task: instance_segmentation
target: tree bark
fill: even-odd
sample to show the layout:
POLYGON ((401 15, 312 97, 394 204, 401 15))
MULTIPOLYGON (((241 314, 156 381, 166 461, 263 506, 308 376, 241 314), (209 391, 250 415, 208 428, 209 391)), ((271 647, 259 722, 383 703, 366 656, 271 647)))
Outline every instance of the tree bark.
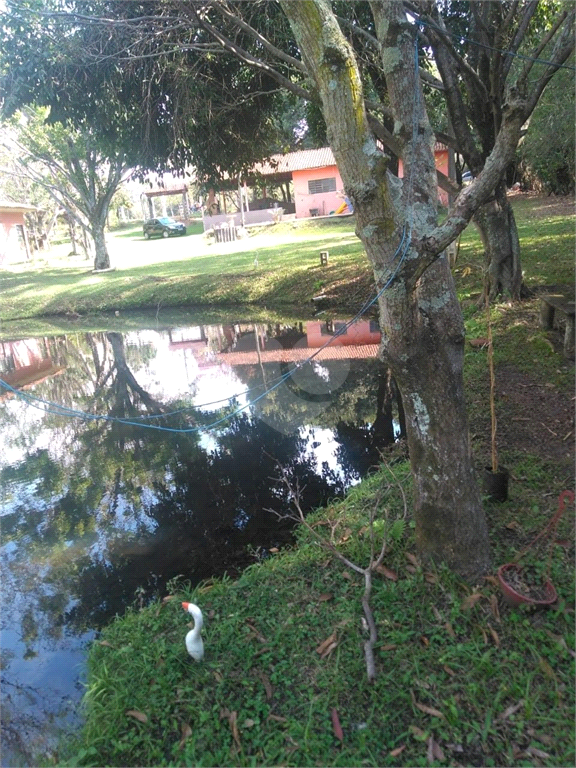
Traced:
POLYGON ((93 238, 95 251, 94 256, 94 270, 101 270, 110 268, 110 258, 107 249, 104 230, 104 224, 98 221, 90 222, 90 232, 93 238))
POLYGON ((522 273, 520 259, 520 243, 512 206, 507 198, 505 186, 502 182, 497 188, 494 197, 479 208, 473 219, 478 230, 484 247, 484 257, 485 269, 483 301, 491 301, 499 296, 508 296, 514 300, 521 299, 522 283, 522 273))
POLYGON ((463 388, 464 324, 446 256, 429 258, 425 252, 426 236, 436 230, 437 185, 433 151, 434 138, 424 109, 418 71, 414 64, 414 35, 400 2, 371 3, 390 100, 395 116, 395 130, 404 162, 404 180, 394 180, 387 170, 385 156, 378 150, 366 114, 361 82, 353 52, 340 31, 327 0, 296 2, 285 0, 281 4, 292 26, 307 70, 321 98, 328 135, 346 190, 355 207, 358 235, 372 264, 377 288, 384 289, 379 298, 383 358, 397 381, 404 407, 414 489, 414 512, 418 548, 422 558, 442 562, 471 580, 485 573, 490 565, 488 534, 472 461, 463 388))

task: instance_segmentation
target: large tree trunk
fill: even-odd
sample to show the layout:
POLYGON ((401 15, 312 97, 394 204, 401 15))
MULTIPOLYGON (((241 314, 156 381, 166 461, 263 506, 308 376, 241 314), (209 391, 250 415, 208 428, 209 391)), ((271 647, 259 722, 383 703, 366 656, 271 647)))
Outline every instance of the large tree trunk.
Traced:
POLYGON ((92 223, 91 221, 90 230, 94 243, 95 252, 94 257, 94 270, 101 270, 110 268, 110 258, 107 249, 104 230, 104 225, 98 221, 92 223))
POLYGON ((490 560, 488 534, 474 471, 469 438, 463 383, 464 327, 447 260, 444 256, 424 273, 414 293, 402 296, 400 290, 384 293, 379 303, 385 331, 383 355, 393 372, 402 395, 411 465, 414 482, 414 513, 418 551, 425 556, 445 563, 464 576, 472 579, 489 568, 490 560))
POLYGON ((386 160, 377 147, 366 116, 359 73, 350 47, 340 32, 328 1, 298 2, 283 0, 282 6, 292 25, 305 65, 320 94, 328 135, 347 193, 353 202, 357 217, 357 231, 372 265, 377 288, 382 289, 379 299, 383 359, 391 369, 402 395, 414 485, 414 511, 418 549, 423 558, 443 562, 470 580, 484 574, 490 566, 488 533, 472 462, 463 389, 464 328, 447 259, 443 256, 424 271, 422 243, 436 226, 437 181, 432 149, 434 140, 425 112, 414 54, 413 32, 400 2, 372 3, 390 101, 396 118, 395 131, 402 146, 404 180, 396 180, 387 172, 386 160))
POLYGON ((522 274, 520 260, 520 243, 513 210, 506 194, 506 186, 502 183, 497 188, 494 197, 479 208, 473 219, 479 231, 484 248, 485 271, 484 286, 484 299, 492 300, 500 295, 508 296, 514 300, 520 300, 522 287, 522 274))

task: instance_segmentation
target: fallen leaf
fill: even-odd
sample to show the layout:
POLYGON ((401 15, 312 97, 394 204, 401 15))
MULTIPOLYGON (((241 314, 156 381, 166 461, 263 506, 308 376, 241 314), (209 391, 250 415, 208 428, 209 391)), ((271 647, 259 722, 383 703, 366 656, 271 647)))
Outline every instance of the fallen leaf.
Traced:
POLYGON ((417 572, 417 568, 411 565, 408 565, 407 564, 406 569, 409 573, 414 574, 417 572))
POLYGON ((222 682, 223 678, 223 676, 219 671, 215 670, 214 670, 213 674, 217 682, 222 682))
POLYGON ((557 679, 556 675, 553 669, 549 663, 544 658, 540 657, 539 660, 538 665, 544 674, 549 678, 556 681, 557 679))
POLYGON ((267 642, 266 638, 262 635, 256 627, 248 621, 246 621, 247 626, 251 629, 254 634, 254 635, 259 642, 264 643, 262 644, 267 643, 267 642))
POLYGON ((518 711, 524 704, 524 700, 522 698, 518 703, 514 705, 510 705, 497 719, 503 720, 507 719, 518 711))
POLYGON ((288 722, 288 719, 284 717, 273 714, 269 714, 267 718, 269 720, 274 720, 274 721, 283 723, 288 722))
POLYGON ((555 542, 556 545, 560 546, 565 549, 569 549, 572 545, 573 542, 569 541, 571 540, 564 539, 556 539, 555 542))
POLYGON ((428 735, 427 733, 418 727, 414 725, 409 725, 409 729, 417 739, 422 740, 426 739, 428 735))
POLYGON ((339 538, 338 544, 340 544, 344 543, 349 540, 352 534, 352 530, 351 528, 347 528, 340 539, 339 538))
POLYGON ((322 655, 326 649, 329 646, 336 641, 337 637, 336 633, 334 632, 324 641, 316 648, 316 652, 320 655, 322 655))
POLYGON ((428 638, 424 636, 420 636, 420 641, 426 648, 429 647, 430 643, 429 639, 428 638))
POLYGON ((490 599, 491 605, 491 610, 495 620, 499 623, 501 623, 497 596, 494 594, 492 594, 490 599))
POLYGON ((396 649, 397 648, 397 644, 387 644, 383 646, 382 645, 380 649, 383 653, 384 652, 396 649))
POLYGON ((443 668, 445 672, 451 676, 456 676, 456 672, 446 665, 443 665, 443 668))
POLYGON ((182 736, 178 745, 178 749, 182 749, 186 741, 192 734, 192 729, 190 725, 186 723, 183 723, 181 729, 182 736))
POLYGON ((335 641, 329 645, 321 655, 321 658, 325 658, 329 656, 334 649, 338 646, 338 642, 335 641))
POLYGON ((444 716, 442 712, 434 708, 418 702, 414 701, 415 706, 421 711, 425 713, 435 717, 444 718, 444 716))
POLYGON ((488 625, 489 630, 492 637, 497 648, 501 647, 500 646, 500 640, 498 634, 495 629, 492 628, 491 625, 488 625))
POLYGON ((482 348, 488 345, 489 342, 487 338, 481 337, 477 337, 479 338, 469 339, 469 343, 472 347, 477 348, 482 348))
POLYGON ((439 611, 436 607, 437 606, 432 606, 432 611, 436 621, 440 622, 442 621, 442 617, 439 611))
POLYGON ((401 746, 394 749, 389 752, 389 756, 392 757, 397 757, 405 750, 406 746, 405 744, 401 746))
POLYGON ((452 626, 450 622, 446 622, 444 626, 447 632, 451 638, 455 639, 456 635, 452 626))
POLYGON ((460 607, 461 610, 469 610, 484 596, 480 593, 473 593, 465 598, 460 607))
POLYGON ((383 565, 376 566, 376 572, 382 575, 386 578, 393 581, 398 581, 398 574, 394 570, 390 569, 383 565))
POLYGON ((414 554, 407 552, 405 552, 405 556, 408 561, 415 567, 419 567, 420 564, 418 559, 414 554))
POLYGON ((331 593, 322 593, 318 598, 318 602, 323 602, 331 600, 333 598, 333 594, 331 593))
POLYGON ((331 715, 334 735, 342 744, 344 739, 343 735, 343 731, 340 722, 337 710, 334 707, 331 711, 331 715))
POLYGON ((246 718, 243 724, 243 728, 251 728, 255 725, 255 721, 254 720, 250 718, 246 718))
POLYGON ((352 579, 352 575, 347 571, 343 571, 342 576, 344 578, 350 580, 352 579))
POLYGON ((162 603, 166 603, 175 599, 175 596, 173 595, 168 595, 163 598, 162 599, 162 603))
POLYGON ((226 709, 226 715, 225 715, 228 720, 232 733, 233 739, 238 749, 241 749, 241 745, 237 722, 237 711, 230 711, 226 709))
POLYGON ((424 577, 427 583, 434 584, 438 583, 438 579, 436 575, 432 573, 428 572, 424 574, 424 577))
POLYGON ((429 763, 433 763, 435 759, 441 761, 445 760, 444 754, 438 743, 434 739, 432 736, 430 736, 427 743, 427 758, 429 763))
POLYGON ((135 710, 129 710, 125 712, 126 715, 134 718, 140 722, 145 723, 149 720, 145 713, 135 710))
POLYGON ((270 553, 277 553, 279 552, 279 548, 275 547, 271 547, 269 550, 270 553))
POLYGON ((97 641, 98 644, 102 646, 113 648, 114 646, 109 642, 105 640, 101 640, 103 641, 97 641))
POLYGON ((533 747, 529 747, 524 750, 525 754, 532 757, 536 757, 545 759, 550 757, 550 754, 542 750, 533 747))
POLYGON ((546 629, 546 632, 550 638, 560 645, 560 647, 564 649, 564 650, 568 650, 567 644, 563 636, 561 635, 557 635, 553 634, 550 630, 546 629))
POLYGON ((265 673, 261 672, 258 675, 258 676, 263 684, 264 688, 265 688, 266 698, 269 702, 273 695, 273 689, 270 681, 268 677, 265 673))

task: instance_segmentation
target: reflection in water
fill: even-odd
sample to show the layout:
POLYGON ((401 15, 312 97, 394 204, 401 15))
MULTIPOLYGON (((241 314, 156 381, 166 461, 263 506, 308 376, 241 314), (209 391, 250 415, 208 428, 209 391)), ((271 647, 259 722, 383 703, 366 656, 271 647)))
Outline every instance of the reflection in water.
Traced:
POLYGON ((50 745, 42 736, 49 715, 58 715, 62 724, 73 723, 86 645, 95 632, 134 601, 161 594, 169 580, 179 575, 194 584, 213 575, 233 573, 291 540, 290 527, 266 510, 286 511, 290 499, 278 478, 280 465, 303 488, 302 505, 309 510, 344 492, 378 461, 378 449, 393 441, 393 386, 375 358, 379 336, 370 322, 356 323, 324 350, 321 345, 340 330, 336 321, 288 324, 225 324, 128 333, 92 333, 2 343, 0 347, 0 377, 14 388, 36 398, 28 401, 9 390, 1 390, 3 616, 4 760, 30 762, 30 752, 50 745), (315 350, 317 354, 312 364, 300 365, 315 350))

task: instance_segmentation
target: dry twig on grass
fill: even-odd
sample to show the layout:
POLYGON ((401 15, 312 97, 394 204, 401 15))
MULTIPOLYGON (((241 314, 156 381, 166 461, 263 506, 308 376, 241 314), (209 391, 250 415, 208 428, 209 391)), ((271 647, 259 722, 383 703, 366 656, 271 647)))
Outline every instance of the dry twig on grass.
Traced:
MULTIPOLYGON (((377 631, 370 603, 370 599, 372 587, 372 576, 382 564, 387 548, 387 540, 384 534, 380 549, 376 557, 376 547, 374 527, 375 513, 381 500, 381 494, 377 495, 375 504, 371 506, 369 519, 370 541, 370 561, 367 567, 363 568, 350 560, 339 551, 333 540, 334 528, 332 528, 331 538, 327 539, 320 535, 307 521, 300 503, 300 489, 297 484, 295 488, 285 469, 278 464, 281 479, 288 491, 295 510, 293 514, 282 515, 271 509, 267 509, 281 519, 290 519, 303 525, 312 535, 316 542, 329 551, 346 566, 364 577, 364 591, 361 602, 370 635, 364 643, 364 651, 368 682, 373 682, 376 676, 374 650, 377 640, 377 631)), ((395 484, 400 487, 404 508, 404 518, 407 513, 407 505, 404 491, 390 467, 385 465, 391 475, 395 484)))

